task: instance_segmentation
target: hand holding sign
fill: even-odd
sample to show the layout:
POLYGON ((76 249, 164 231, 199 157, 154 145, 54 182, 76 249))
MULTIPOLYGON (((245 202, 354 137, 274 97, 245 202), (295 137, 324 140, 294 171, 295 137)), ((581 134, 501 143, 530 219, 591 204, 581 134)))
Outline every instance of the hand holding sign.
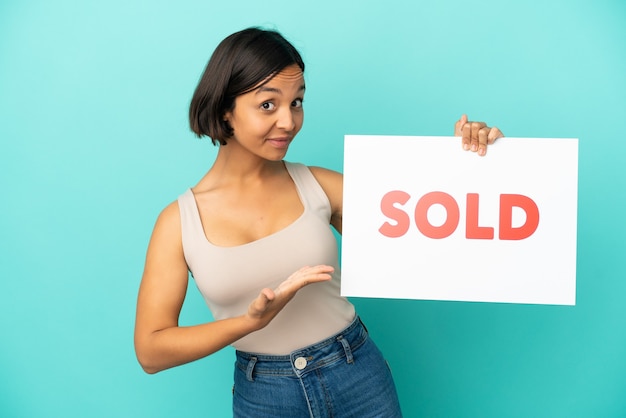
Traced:
POLYGON ((489 127, 483 122, 476 122, 468 121, 467 115, 463 114, 459 120, 455 124, 454 135, 457 136, 462 137, 462 145, 464 150, 470 150, 473 152, 477 152, 479 156, 484 156, 487 150, 487 146, 493 144, 495 140, 504 136, 498 128, 494 127, 489 127))

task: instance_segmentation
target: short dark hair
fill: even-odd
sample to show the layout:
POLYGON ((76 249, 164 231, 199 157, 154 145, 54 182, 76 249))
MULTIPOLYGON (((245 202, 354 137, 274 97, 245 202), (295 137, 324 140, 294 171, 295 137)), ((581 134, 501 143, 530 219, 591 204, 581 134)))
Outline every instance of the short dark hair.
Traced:
POLYGON ((275 75, 288 66, 295 64, 304 72, 304 63, 298 51, 279 32, 252 27, 235 33, 225 38, 217 47, 213 53, 196 88, 190 105, 189 116, 191 129, 198 137, 209 136, 215 146, 218 142, 222 145, 226 145, 226 139, 233 135, 233 129, 224 118, 225 114, 234 108, 235 98, 256 88, 259 84, 275 75))

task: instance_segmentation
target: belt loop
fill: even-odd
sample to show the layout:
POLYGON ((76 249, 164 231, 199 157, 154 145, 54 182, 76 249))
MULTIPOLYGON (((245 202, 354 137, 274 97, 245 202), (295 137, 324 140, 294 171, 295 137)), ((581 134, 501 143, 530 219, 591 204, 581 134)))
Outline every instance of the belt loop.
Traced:
POLYGON ((342 337, 344 336, 340 336, 336 338, 342 345, 344 349, 346 355, 347 361, 348 364, 353 363, 353 358, 351 349, 348 342, 342 337))
POLYGON ((367 328, 363 322, 360 317, 358 318, 361 325, 364 329, 366 333, 368 333, 368 329, 367 328))
POLYGON ((246 376, 248 381, 254 381, 253 376, 253 372, 255 365, 257 361, 257 357, 251 357, 248 364, 246 372, 246 376))

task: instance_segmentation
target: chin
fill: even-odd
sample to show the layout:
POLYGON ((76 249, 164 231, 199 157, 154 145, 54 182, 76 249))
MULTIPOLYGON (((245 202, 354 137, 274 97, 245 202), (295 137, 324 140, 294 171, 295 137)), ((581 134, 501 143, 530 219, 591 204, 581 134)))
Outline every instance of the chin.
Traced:
POLYGON ((286 154, 287 153, 284 153, 279 156, 276 156, 266 157, 267 160, 270 161, 276 162, 281 161, 285 158, 286 154))
POLYGON ((271 161, 280 161, 284 159, 287 153, 287 149, 285 148, 286 149, 277 150, 273 150, 273 152, 268 152, 264 153, 263 157, 268 160, 271 161))

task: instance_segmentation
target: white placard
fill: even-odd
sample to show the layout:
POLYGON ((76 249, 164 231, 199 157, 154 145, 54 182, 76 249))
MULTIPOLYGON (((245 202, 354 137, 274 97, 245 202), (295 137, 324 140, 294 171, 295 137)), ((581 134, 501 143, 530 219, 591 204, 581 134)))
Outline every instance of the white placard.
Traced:
POLYGON ((347 296, 437 300, 576 305, 576 264, 578 139, 502 138, 489 147, 485 158, 462 150, 460 138, 444 137, 354 136, 345 136, 342 259, 342 295, 347 296))

